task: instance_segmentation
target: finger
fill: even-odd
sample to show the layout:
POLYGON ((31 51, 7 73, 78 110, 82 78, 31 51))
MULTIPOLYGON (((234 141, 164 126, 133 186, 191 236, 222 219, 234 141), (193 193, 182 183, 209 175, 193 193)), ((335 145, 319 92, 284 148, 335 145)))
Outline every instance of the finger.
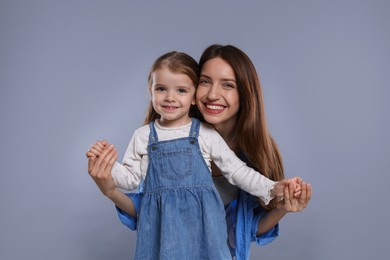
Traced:
POLYGON ((296 176, 297 177, 294 177, 288 180, 291 182, 298 183, 300 183, 302 179, 300 177, 296 176))
POLYGON ((284 179, 279 181, 278 181, 273 190, 274 196, 282 198, 284 197, 284 188, 288 186, 289 180, 284 179))
POLYGON ((98 141, 91 147, 93 148, 100 152, 103 152, 104 149, 108 147, 108 145, 109 145, 107 141, 98 141))
POLYGON ((105 161, 104 176, 107 177, 110 175, 111 175, 111 171, 114 164, 117 158, 117 153, 115 149, 114 149, 110 151, 110 152, 107 156, 105 161))
POLYGON ((89 175, 93 176, 91 175, 92 173, 92 171, 94 167, 96 161, 96 157, 95 157, 88 159, 88 171, 89 175))
POLYGON ((88 158, 88 154, 92 154, 91 153, 97 156, 99 156, 101 153, 103 149, 100 147, 103 146, 98 144, 99 141, 96 142, 90 146, 90 147, 86 154, 88 158))
POLYGON ((284 196, 286 200, 290 200, 290 195, 288 186, 287 185, 284 189, 284 196))
POLYGON ((107 147, 107 142, 105 141, 97 141, 91 146, 98 150, 102 150, 107 147))
POLYGON ((289 197, 292 198, 294 197, 295 185, 295 184, 291 182, 290 184, 289 182, 288 189, 289 193, 289 197))
POLYGON ((294 198, 299 198, 301 194, 301 191, 294 191, 294 198))
POLYGON ((95 154, 89 151, 86 153, 86 157, 89 159, 95 157, 97 157, 95 154))
POLYGON ((89 153, 91 153, 98 157, 99 156, 102 154, 103 151, 104 150, 99 147, 95 145, 91 147, 89 151, 89 153))
POLYGON ((105 168, 105 161, 107 156, 113 148, 113 146, 110 146, 106 148, 101 155, 101 156, 98 157, 94 166, 93 171, 95 177, 100 177, 105 168))
POLYGON ((294 198, 298 198, 300 196, 302 188, 302 185, 300 184, 295 183, 294 192, 294 198))
POLYGON ((95 146, 96 146, 103 150, 105 148, 106 144, 106 142, 104 141, 96 141, 94 145, 95 146))
POLYGON ((304 205, 306 203, 307 195, 307 186, 305 182, 303 182, 301 186, 302 188, 301 194, 299 198, 299 203, 300 205, 304 205))
POLYGON ((284 199, 285 207, 289 212, 289 210, 291 207, 291 203, 289 189, 290 188, 286 187, 284 189, 284 199))
POLYGON ((107 150, 107 154, 104 156, 102 156, 102 161, 100 166, 100 170, 98 173, 98 177, 106 178, 107 176, 111 174, 111 171, 112 165, 109 166, 109 164, 112 158, 115 156, 116 152, 116 151, 112 145, 109 148, 105 149, 105 153, 107 150), (109 171, 107 170, 108 168, 109 170, 109 171))

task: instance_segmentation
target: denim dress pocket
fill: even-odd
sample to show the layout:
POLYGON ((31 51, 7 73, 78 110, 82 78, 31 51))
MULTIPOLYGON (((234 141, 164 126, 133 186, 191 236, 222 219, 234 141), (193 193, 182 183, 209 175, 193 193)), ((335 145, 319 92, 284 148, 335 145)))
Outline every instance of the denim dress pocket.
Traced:
POLYGON ((185 178, 191 174, 192 164, 192 159, 191 161, 192 155, 190 148, 183 148, 185 149, 171 150, 165 151, 163 150, 159 151, 157 156, 159 164, 161 171, 161 176, 167 179, 172 180, 179 180, 185 178))

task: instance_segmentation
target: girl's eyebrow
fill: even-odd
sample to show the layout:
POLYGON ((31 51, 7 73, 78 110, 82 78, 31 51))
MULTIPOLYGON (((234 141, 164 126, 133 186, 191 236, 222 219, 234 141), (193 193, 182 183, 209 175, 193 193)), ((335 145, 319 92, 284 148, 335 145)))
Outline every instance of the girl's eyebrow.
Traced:
POLYGON ((189 91, 194 87, 196 91, 196 89, 195 86, 181 86, 177 86, 177 89, 184 89, 188 91, 189 91))

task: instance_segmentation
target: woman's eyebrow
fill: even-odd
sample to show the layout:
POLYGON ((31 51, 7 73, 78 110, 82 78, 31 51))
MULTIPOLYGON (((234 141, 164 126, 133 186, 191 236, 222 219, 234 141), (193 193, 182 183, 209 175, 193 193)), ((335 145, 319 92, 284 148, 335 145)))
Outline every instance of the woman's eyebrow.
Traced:
MULTIPOLYGON (((230 81, 236 83, 236 80, 233 78, 223 78, 219 80, 224 81, 230 81)), ((211 77, 207 75, 203 74, 201 74, 200 77, 204 77, 210 79, 211 77)))
POLYGON ((234 79, 226 78, 222 78, 222 81, 228 81, 235 82, 236 84, 236 80, 234 79))

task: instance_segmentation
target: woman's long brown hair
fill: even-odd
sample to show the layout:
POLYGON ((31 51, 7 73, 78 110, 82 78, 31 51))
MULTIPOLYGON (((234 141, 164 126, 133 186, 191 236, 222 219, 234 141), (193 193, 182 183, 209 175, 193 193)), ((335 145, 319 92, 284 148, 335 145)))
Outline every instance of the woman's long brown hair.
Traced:
MULTIPOLYGON (((215 44, 206 48, 201 57, 199 63, 200 71, 206 62, 210 59, 218 57, 224 60, 232 67, 236 79, 240 103, 240 108, 238 112, 237 123, 235 129, 235 137, 241 150, 247 159, 249 165, 262 174, 270 179, 277 181, 284 179, 284 172, 282 158, 278 147, 270 133, 267 124, 261 86, 255 67, 249 57, 241 50, 236 47, 229 45, 219 45, 215 44)), ((265 208, 269 210, 277 206, 274 200, 265 208)))

